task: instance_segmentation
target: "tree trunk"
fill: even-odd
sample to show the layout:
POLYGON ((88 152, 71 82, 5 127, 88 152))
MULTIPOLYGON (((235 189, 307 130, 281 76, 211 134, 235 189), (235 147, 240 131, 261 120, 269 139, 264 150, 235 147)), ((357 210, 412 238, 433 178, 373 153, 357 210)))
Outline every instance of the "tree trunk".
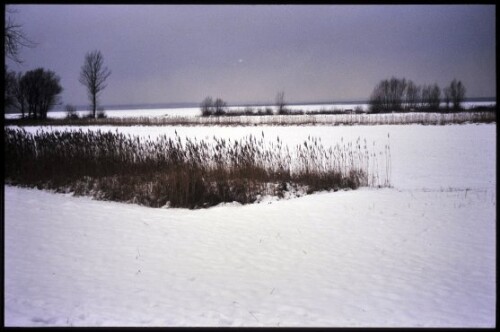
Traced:
POLYGON ((93 107, 93 114, 94 120, 97 116, 96 115, 96 95, 94 92, 93 97, 93 101, 92 99, 93 107))

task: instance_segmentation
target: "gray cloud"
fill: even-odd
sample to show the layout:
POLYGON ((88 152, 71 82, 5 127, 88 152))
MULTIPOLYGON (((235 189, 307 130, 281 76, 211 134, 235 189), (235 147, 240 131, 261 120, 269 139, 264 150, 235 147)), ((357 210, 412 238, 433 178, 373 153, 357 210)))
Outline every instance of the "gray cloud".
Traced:
POLYGON ((377 81, 394 75, 414 80, 418 84, 436 82, 443 87, 456 77, 464 82, 470 97, 496 96, 495 38, 495 9, 494 5, 412 6, 268 6, 228 6, 58 5, 17 5, 13 18, 23 25, 26 35, 39 45, 35 48, 22 50, 24 65, 20 67, 7 61, 10 69, 25 71, 41 66, 55 71, 61 78, 64 102, 82 104, 87 103, 85 89, 77 80, 85 53, 95 49, 102 50, 106 64, 113 72, 101 97, 103 104, 173 102, 198 102, 208 95, 219 96, 231 102, 272 102, 277 91, 284 90, 288 101, 327 101, 367 99, 377 81))

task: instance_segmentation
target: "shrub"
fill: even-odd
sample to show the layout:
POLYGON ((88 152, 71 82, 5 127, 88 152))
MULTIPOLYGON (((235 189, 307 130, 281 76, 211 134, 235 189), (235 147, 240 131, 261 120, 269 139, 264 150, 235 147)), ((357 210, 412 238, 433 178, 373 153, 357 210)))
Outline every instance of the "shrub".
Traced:
POLYGON ((214 103, 213 105, 214 109, 214 113, 216 116, 220 116, 226 114, 227 110, 227 103, 220 98, 217 98, 214 103))
POLYGON ((355 107, 354 112, 356 114, 363 114, 367 112, 359 105, 355 107))
POLYGON ((457 81, 455 78, 450 84, 449 88, 448 89, 449 96, 453 106, 453 108, 456 112, 462 108, 462 105, 461 105, 465 98, 466 89, 465 88, 461 81, 457 81))
POLYGON ((59 95, 63 89, 60 84, 60 78, 52 71, 41 68, 38 68, 27 72, 23 75, 18 77, 19 81, 18 82, 20 95, 18 101, 22 103, 24 108, 25 106, 28 111, 28 117, 42 120, 47 118, 47 113, 58 103, 60 99, 59 95))
POLYGON ((407 83, 406 79, 402 78, 402 79, 391 77, 390 79, 386 79, 381 81, 374 89, 370 97, 369 103, 370 105, 370 111, 373 113, 387 112, 400 111, 402 110, 402 103, 403 101, 407 83))
POLYGON ((245 107, 244 111, 242 112, 246 115, 250 115, 248 116, 255 115, 254 109, 251 107, 245 107))
POLYGON ((277 112, 279 115, 288 114, 288 110, 286 108, 286 103, 284 97, 284 92, 282 91, 277 93, 275 101, 277 112))
POLYGON ((102 119, 107 118, 107 116, 103 108, 98 108, 96 114, 97 118, 102 119))
POLYGON ((208 96, 208 97, 205 98, 200 105, 202 116, 209 116, 214 114, 214 109, 213 102, 212 98, 208 96))
POLYGON ((321 110, 315 111, 307 111, 306 114, 313 115, 328 115, 339 114, 343 114, 346 113, 342 110, 340 110, 333 108, 329 110, 324 108, 319 109, 321 110))
POLYGON ((69 119, 78 119, 79 117, 79 116, 76 110, 76 107, 70 104, 68 104, 65 106, 66 118, 69 119))

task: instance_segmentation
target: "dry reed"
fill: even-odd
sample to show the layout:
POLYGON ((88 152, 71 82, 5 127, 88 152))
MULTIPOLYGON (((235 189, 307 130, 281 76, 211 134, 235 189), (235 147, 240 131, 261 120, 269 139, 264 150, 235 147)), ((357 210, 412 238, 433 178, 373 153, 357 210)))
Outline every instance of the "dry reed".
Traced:
POLYGON ((187 138, 183 141, 176 133, 175 137, 160 136, 157 140, 145 139, 117 132, 85 131, 62 131, 29 133, 22 129, 5 129, 5 167, 6 183, 24 186, 55 190, 59 192, 72 192, 76 195, 90 195, 100 199, 134 203, 154 207, 165 206, 195 208, 209 207, 224 202, 236 201, 243 204, 255 202, 262 195, 276 195, 282 197, 286 191, 295 189, 310 193, 322 190, 356 189, 361 186, 389 186, 390 170, 390 147, 386 144, 385 155, 386 174, 384 182, 380 179, 378 167, 378 154, 369 150, 367 142, 358 138, 355 144, 339 142, 333 147, 325 148, 318 138, 310 137, 304 142, 291 149, 278 138, 269 144, 264 139, 264 133, 259 137, 249 136, 239 140, 224 139, 215 137, 207 141, 187 138))

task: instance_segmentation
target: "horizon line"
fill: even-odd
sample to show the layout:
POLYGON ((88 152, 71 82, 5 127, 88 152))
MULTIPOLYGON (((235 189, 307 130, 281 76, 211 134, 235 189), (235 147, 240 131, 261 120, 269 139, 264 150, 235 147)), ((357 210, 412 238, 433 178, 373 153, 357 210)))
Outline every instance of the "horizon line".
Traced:
MULTIPOLYGON (((149 103, 145 102, 143 103, 115 104, 104 104, 100 107, 107 108, 115 108, 124 107, 128 108, 148 106, 154 108, 171 108, 198 107, 201 102, 155 102, 149 103)), ((324 105, 347 104, 368 104, 370 100, 341 100, 339 101, 311 101, 291 102, 285 103, 288 105, 324 105)), ((273 102, 243 102, 239 103, 228 103, 227 107, 262 106, 274 106, 273 102)), ((465 102, 472 101, 492 101, 496 102, 496 97, 469 97, 464 100, 465 102)), ((90 105, 77 105, 76 108, 85 108, 90 105)))

